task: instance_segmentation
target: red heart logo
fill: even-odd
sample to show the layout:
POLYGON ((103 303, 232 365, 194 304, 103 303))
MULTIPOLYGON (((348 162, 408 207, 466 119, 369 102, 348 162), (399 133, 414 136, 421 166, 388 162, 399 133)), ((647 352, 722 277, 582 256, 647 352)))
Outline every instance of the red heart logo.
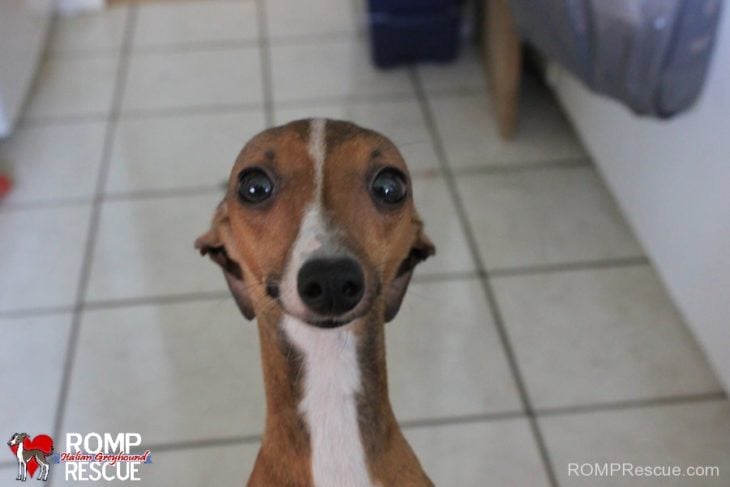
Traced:
MULTIPOLYGON (((49 455, 51 455, 53 451, 53 441, 51 437, 45 434, 41 434, 32 439, 26 438, 23 442, 24 449, 27 451, 32 449, 39 450, 49 455)), ((39 466, 35 458, 33 458, 27 462, 27 472, 29 477, 33 477, 39 466)), ((9 447, 14 455, 16 455, 18 447, 16 444, 9 447)))

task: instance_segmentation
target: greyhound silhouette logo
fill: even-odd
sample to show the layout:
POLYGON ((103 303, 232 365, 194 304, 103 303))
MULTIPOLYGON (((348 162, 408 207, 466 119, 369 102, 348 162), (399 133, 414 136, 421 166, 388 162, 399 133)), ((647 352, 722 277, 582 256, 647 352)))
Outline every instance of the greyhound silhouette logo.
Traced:
POLYGON ((47 481, 50 463, 48 458, 53 454, 53 439, 49 436, 44 434, 38 435, 31 440, 27 433, 14 433, 7 443, 18 462, 18 475, 16 480, 25 481, 29 475, 31 479, 40 466, 40 473, 37 480, 47 481))

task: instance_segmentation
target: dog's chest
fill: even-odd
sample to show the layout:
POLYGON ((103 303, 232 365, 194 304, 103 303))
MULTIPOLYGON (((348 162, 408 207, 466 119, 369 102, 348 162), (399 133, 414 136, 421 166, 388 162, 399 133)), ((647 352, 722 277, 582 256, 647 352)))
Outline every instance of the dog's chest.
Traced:
POLYGON ((348 330, 322 330, 313 328, 290 317, 285 317, 283 327, 288 337, 297 349, 303 354, 302 393, 299 409, 309 429, 312 456, 311 463, 313 480, 316 487, 357 487, 372 486, 366 463, 358 422, 357 396, 361 389, 361 380, 357 352, 357 337, 348 330))

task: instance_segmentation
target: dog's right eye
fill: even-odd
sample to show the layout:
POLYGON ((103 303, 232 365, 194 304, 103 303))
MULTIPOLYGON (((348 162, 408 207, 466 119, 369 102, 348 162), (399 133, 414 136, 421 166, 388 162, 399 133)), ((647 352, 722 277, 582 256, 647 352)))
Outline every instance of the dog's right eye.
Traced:
POLYGON ((242 172, 239 176, 238 195, 243 202, 251 204, 257 204, 266 200, 272 196, 274 188, 274 184, 270 177, 262 169, 256 168, 251 168, 242 172))

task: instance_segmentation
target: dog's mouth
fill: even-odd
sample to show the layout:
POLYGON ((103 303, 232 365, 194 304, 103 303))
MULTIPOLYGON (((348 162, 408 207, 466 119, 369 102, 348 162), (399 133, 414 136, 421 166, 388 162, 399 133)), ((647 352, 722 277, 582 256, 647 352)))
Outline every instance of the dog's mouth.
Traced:
POLYGON ((350 320, 329 319, 317 321, 305 321, 306 324, 320 328, 330 329, 333 328, 337 328, 343 326, 356 320, 358 318, 354 318, 350 320))
POLYGON ((370 310, 371 305, 364 306, 362 311, 354 313, 348 313, 342 316, 328 317, 319 317, 313 316, 308 313, 304 315, 290 311, 282 301, 283 300, 277 298, 276 301, 284 314, 313 327, 325 329, 333 329, 342 327, 352 323, 366 316, 370 310))

